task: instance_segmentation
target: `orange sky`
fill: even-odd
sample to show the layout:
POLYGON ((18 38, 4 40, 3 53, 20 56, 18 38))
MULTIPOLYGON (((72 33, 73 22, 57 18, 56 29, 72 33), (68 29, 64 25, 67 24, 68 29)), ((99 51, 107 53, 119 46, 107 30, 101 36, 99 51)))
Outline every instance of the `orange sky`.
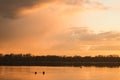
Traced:
POLYGON ((118 0, 108 0, 110 1, 102 0, 35 0, 37 1, 31 0, 19 1, 11 0, 12 1, 6 0, 7 2, 3 0, 1 0, 0 3, 0 53, 31 53, 35 55, 83 55, 81 56, 89 55, 93 55, 91 56, 102 54, 100 55, 118 54, 119 56, 120 50, 120 26, 119 28, 120 22, 120 10, 119 12, 120 7, 119 5, 120 1, 118 0))

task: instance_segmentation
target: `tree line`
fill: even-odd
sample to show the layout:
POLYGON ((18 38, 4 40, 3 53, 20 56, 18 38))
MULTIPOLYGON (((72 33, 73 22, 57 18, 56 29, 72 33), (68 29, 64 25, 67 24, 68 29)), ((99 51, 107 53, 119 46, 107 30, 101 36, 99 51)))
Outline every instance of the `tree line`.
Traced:
POLYGON ((100 55, 92 57, 93 56, 83 56, 85 57, 77 56, 58 56, 54 55, 40 56, 34 56, 30 54, 4 54, 6 55, 0 54, 0 65, 3 66, 91 66, 106 67, 119 67, 120 65, 120 57, 117 55, 110 55, 106 56, 100 55))

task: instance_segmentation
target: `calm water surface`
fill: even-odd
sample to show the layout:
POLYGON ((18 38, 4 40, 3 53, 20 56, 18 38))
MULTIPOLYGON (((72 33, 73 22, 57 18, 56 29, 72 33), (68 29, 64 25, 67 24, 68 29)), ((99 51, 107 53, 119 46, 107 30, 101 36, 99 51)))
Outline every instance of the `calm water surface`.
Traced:
POLYGON ((32 66, 31 67, 25 66, 0 66, 0 80, 120 80, 120 68, 106 68, 90 67, 81 67, 83 68, 77 67, 42 67, 36 66, 38 67, 32 66), (46 73, 44 76, 42 73, 44 70, 46 73), (35 75, 34 72, 36 71, 39 73, 35 75))

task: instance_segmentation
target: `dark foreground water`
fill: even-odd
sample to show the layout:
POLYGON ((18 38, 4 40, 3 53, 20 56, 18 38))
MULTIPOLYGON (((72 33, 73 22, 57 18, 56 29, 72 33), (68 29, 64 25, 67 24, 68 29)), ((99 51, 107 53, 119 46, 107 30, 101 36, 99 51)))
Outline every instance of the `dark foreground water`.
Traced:
POLYGON ((97 67, 81 67, 83 68, 79 67, 47 67, 31 66, 32 67, 26 66, 0 66, 0 80, 120 80, 120 68, 109 68, 101 67, 103 68, 97 67), (34 73, 35 71, 39 73, 35 75, 34 73), (44 76, 42 73, 44 71, 46 72, 44 76))

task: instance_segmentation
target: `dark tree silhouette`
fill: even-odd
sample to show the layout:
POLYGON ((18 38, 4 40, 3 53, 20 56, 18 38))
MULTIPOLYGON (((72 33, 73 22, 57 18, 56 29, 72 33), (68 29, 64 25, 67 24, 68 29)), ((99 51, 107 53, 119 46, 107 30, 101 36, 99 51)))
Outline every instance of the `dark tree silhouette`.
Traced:
POLYGON ((94 57, 88 56, 83 57, 79 56, 57 56, 53 55, 43 56, 33 56, 29 53, 30 54, 16 54, 10 53, 12 54, 4 54, 6 55, 0 54, 0 65, 3 66, 3 65, 6 66, 91 66, 106 67, 119 67, 120 65, 120 57, 117 55, 111 55, 105 56, 99 55, 94 57))

